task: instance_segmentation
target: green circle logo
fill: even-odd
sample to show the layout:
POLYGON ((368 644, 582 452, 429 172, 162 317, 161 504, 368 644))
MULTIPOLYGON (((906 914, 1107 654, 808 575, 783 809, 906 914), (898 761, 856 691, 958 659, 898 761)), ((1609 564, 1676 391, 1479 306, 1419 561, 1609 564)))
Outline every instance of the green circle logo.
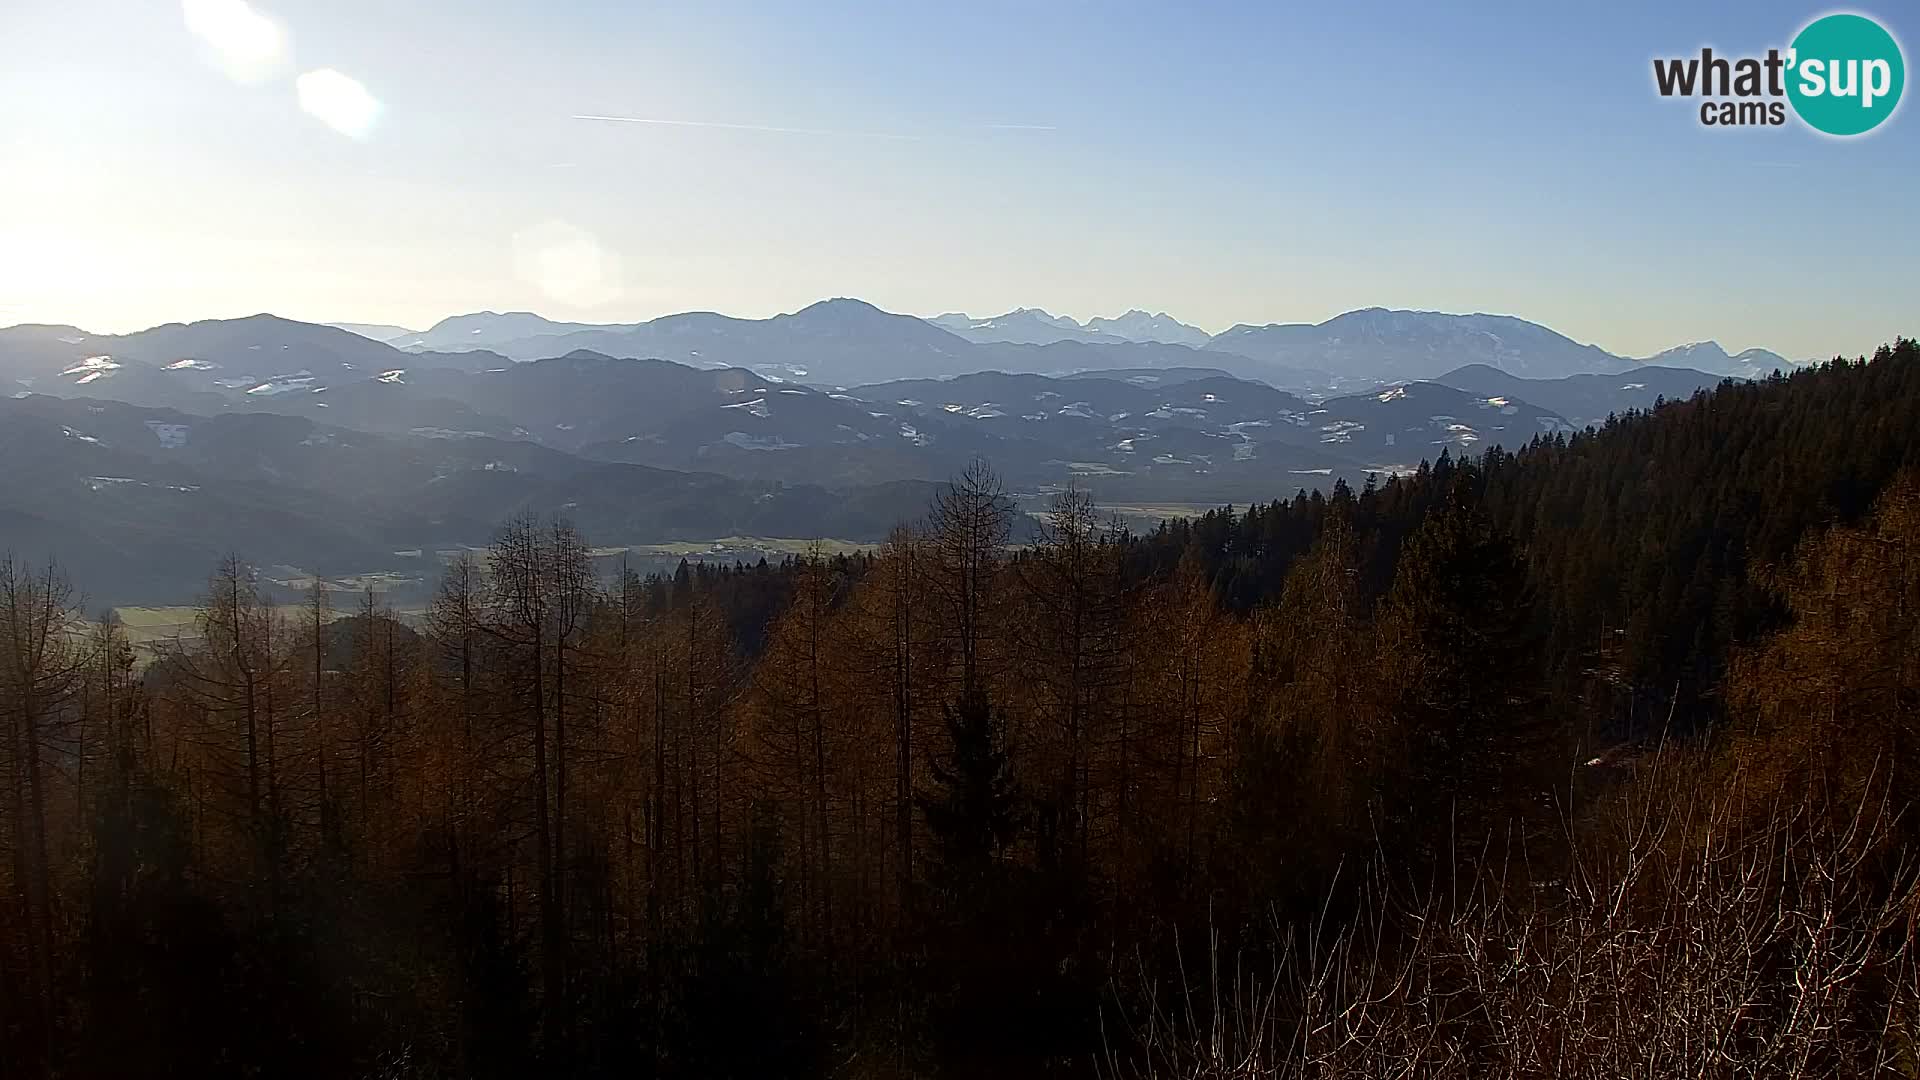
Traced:
POLYGON ((1832 14, 1811 22, 1794 38, 1789 55, 1788 97, 1797 115, 1815 130, 1834 136, 1857 136, 1876 128, 1896 110, 1904 85, 1904 60, 1897 41, 1874 20, 1855 14, 1832 14))

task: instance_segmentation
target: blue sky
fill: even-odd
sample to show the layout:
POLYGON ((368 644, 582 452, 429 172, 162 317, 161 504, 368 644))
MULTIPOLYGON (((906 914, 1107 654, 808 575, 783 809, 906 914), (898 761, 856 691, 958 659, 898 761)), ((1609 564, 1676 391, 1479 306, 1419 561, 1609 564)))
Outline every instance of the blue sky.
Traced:
MULTIPOLYGON (((269 310, 297 318, 426 324, 459 310, 526 308, 587 321, 623 321, 694 308, 760 316, 843 295, 918 314, 1041 306, 1082 317, 1150 307, 1217 331, 1238 322, 1317 321, 1363 305, 1516 313, 1625 354, 1706 338, 1804 356, 1857 352, 1916 327, 1910 254, 1920 233, 1913 202, 1920 127, 1910 105, 1874 135, 1844 142, 1789 128, 1705 130, 1691 105, 1654 95, 1649 59, 1716 50, 1761 53, 1828 8, 1789 3, 1435 4, 1429 2, 1185 4, 1058 2, 684 4, 399 0, 261 0, 250 9, 279 27, 278 50, 241 34, 246 71, 189 29, 189 8, 218 21, 237 0, 7 0, 0 31, 0 322, 60 320, 102 330, 269 310), (380 103, 370 126, 348 105, 347 134, 301 109, 300 75, 338 71, 380 103), (638 124, 576 119, 583 114, 675 122, 638 124)), ((1912 52, 1920 23, 1909 6, 1850 8, 1879 17, 1912 52)))

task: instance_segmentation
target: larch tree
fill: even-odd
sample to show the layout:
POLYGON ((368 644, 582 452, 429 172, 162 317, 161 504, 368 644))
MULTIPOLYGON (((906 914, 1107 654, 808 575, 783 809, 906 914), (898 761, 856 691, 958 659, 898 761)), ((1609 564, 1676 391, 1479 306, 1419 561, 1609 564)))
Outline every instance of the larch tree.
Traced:
POLYGON ((1784 564, 1766 575, 1787 610, 1787 622, 1775 635, 1735 653, 1726 692, 1733 722, 1729 740, 1745 776, 1746 801, 1758 813, 1810 791, 1842 807, 1878 797, 1885 782, 1904 783, 1920 762, 1920 730, 1912 721, 1920 707, 1920 472, 1907 472, 1880 497, 1870 518, 1860 524, 1836 527, 1804 541, 1784 564))
MULTIPOLYGON (((291 782, 287 766, 297 755, 282 756, 286 675, 296 659, 281 618, 260 590, 257 569, 230 553, 212 574, 197 620, 198 641, 172 643, 165 660, 186 691, 190 726, 184 734, 191 749, 203 804, 217 820, 239 829, 240 849, 236 873, 249 878, 254 865, 265 869, 267 911, 271 917, 280 907, 292 842, 285 785, 291 782)), ((207 833, 208 820, 196 823, 204 842, 221 843, 224 833, 207 833)))
POLYGON ((1000 479, 984 461, 975 460, 936 495, 930 513, 924 562, 929 586, 937 602, 941 629, 958 669, 952 680, 959 691, 987 688, 993 658, 987 654, 995 647, 994 626, 1005 547, 1010 537, 1013 509, 1000 479))
POLYGON ((55 762, 68 749, 58 744, 64 715, 84 676, 85 652, 75 647, 73 629, 80 615, 71 584, 52 562, 36 571, 8 554, 0 556, 0 723, 4 723, 5 782, 7 787, 6 826, 0 837, 8 841, 12 856, 11 877, 23 925, 29 995, 27 1014, 29 1027, 43 1039, 52 1038, 55 975, 60 966, 55 953, 56 892, 50 831, 55 762))
POLYGON ((941 666, 941 642, 937 637, 928 578, 926 539, 915 530, 906 526, 895 528, 848 602, 842 664, 849 672, 858 708, 873 714, 891 749, 890 759, 884 766, 891 779, 888 853, 892 860, 895 911, 904 911, 914 890, 916 833, 915 788, 922 769, 918 728, 925 723, 929 705, 939 698, 935 678, 941 666))
POLYGON ((1119 732, 1113 729, 1125 672, 1127 590, 1121 575, 1118 525, 1100 517, 1090 496, 1075 485, 1056 496, 1039 529, 1036 543, 1012 564, 1022 614, 1009 625, 1020 676, 1026 687, 1030 753, 1044 747, 1050 762, 1034 771, 1051 778, 1040 801, 1047 819, 1041 823, 1043 854, 1051 861, 1070 859, 1085 865, 1094 828, 1095 787, 1106 779, 1095 775, 1096 764, 1105 764, 1105 744, 1119 732))
POLYGON ((834 617, 837 583, 816 550, 801 561, 789 607, 772 628, 767 651, 758 666, 753 689, 757 721, 752 760, 761 783, 780 794, 780 802, 790 809, 789 831, 798 838, 800 901, 815 939, 830 944, 834 931, 835 863, 831 771, 842 748, 832 662, 836 653, 834 617))
POLYGON ((566 919, 559 880, 553 762, 557 749, 550 720, 555 637, 560 613, 571 604, 555 595, 556 582, 574 577, 555 563, 585 559, 584 551, 554 549, 555 532, 530 513, 512 519, 498 532, 487 553, 489 631, 503 646, 514 673, 512 697, 531 745, 530 784, 539 933, 544 1043, 557 1049, 566 1039, 566 919))

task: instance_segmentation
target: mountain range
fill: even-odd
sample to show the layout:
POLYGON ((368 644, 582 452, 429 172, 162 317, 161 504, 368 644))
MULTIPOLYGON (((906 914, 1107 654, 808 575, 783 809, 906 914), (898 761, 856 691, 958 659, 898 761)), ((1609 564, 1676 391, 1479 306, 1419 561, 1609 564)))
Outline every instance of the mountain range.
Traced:
MULTIPOLYGON (((531 313, 473 314, 380 342, 394 327, 312 325, 265 314, 104 336, 69 326, 23 325, 0 330, 0 448, 10 467, 0 479, 0 529, 9 548, 53 551, 117 597, 180 591, 228 544, 267 564, 363 570, 391 566, 399 553, 485 542, 495 523, 516 510, 564 511, 609 545, 745 535, 873 539, 922 508, 929 490, 979 456, 995 464, 1017 496, 1036 502, 1071 481, 1118 507, 1241 503, 1414 467, 1444 451, 1469 453, 1573 430, 1785 362, 1758 349, 1732 356, 1709 342, 1640 361, 1616 356, 1515 318, 1367 310, 1310 326, 1239 327, 1204 344, 1101 339, 1088 322, 1076 336, 1049 341, 973 341, 931 322, 840 299, 761 321, 694 312, 621 328, 551 322, 531 313), (490 348, 427 348, 465 338, 490 348), (1667 366, 1673 359, 1697 360, 1705 371, 1667 366)), ((1131 333, 1163 318, 1133 311, 1131 333)))
POLYGON ((1138 342, 1205 347, 1212 336, 1201 329, 1178 321, 1164 313, 1152 314, 1135 308, 1115 318, 1096 317, 1083 324, 1067 316, 1057 316, 1037 308, 1020 308, 995 317, 977 318, 961 313, 942 314, 927 321, 974 342, 1047 344, 1059 341, 1078 341, 1096 343, 1138 342))
POLYGON ((1751 348, 1730 356, 1717 341, 1703 341, 1671 348, 1646 359, 1643 364, 1664 367, 1703 370, 1744 379, 1764 378, 1776 370, 1791 370, 1798 365, 1777 353, 1761 348, 1751 348))
POLYGON ((612 356, 665 359, 702 367, 743 367, 770 378, 842 386, 907 377, 942 377, 989 369, 1061 373, 1083 366, 1217 367, 1236 375, 1307 393, 1350 391, 1393 380, 1428 379, 1466 364, 1486 364, 1522 377, 1543 378, 1630 371, 1645 365, 1699 369, 1710 374, 1751 378, 1794 363, 1766 349, 1751 349, 1733 356, 1712 342, 1680 347, 1643 360, 1614 354, 1514 316, 1369 309, 1349 312, 1316 324, 1239 325, 1214 336, 1165 314, 1134 309, 1120 316, 1080 322, 1033 307, 984 318, 954 312, 925 319, 885 312, 862 301, 841 298, 766 319, 743 319, 706 311, 677 314, 639 323, 596 325, 554 321, 529 312, 483 312, 451 317, 422 332, 395 332, 396 327, 346 323, 336 325, 416 354, 484 350, 516 361, 554 357, 584 349, 612 356), (1064 350, 1033 352, 1068 345, 1097 350, 1130 348, 1138 354, 1129 361, 1064 350))

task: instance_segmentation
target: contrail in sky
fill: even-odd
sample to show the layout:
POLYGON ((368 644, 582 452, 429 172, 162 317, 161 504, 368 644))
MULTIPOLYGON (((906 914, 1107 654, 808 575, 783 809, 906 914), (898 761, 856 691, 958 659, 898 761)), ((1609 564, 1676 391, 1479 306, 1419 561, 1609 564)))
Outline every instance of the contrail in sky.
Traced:
MULTIPOLYGON (((838 129, 822 129, 695 120, 590 114, 573 114, 572 119, 603 122, 727 130, 794 135, 885 139, 900 141, 922 141, 934 135, 838 129)), ((986 130, 1049 132, 1058 130, 1052 125, 1008 123, 984 124, 986 130)))
POLYGON ((926 136, 914 134, 847 130, 803 128, 691 120, 584 114, 574 114, 572 119, 607 122, 698 128, 814 136, 874 138, 907 141, 920 141, 926 136))

